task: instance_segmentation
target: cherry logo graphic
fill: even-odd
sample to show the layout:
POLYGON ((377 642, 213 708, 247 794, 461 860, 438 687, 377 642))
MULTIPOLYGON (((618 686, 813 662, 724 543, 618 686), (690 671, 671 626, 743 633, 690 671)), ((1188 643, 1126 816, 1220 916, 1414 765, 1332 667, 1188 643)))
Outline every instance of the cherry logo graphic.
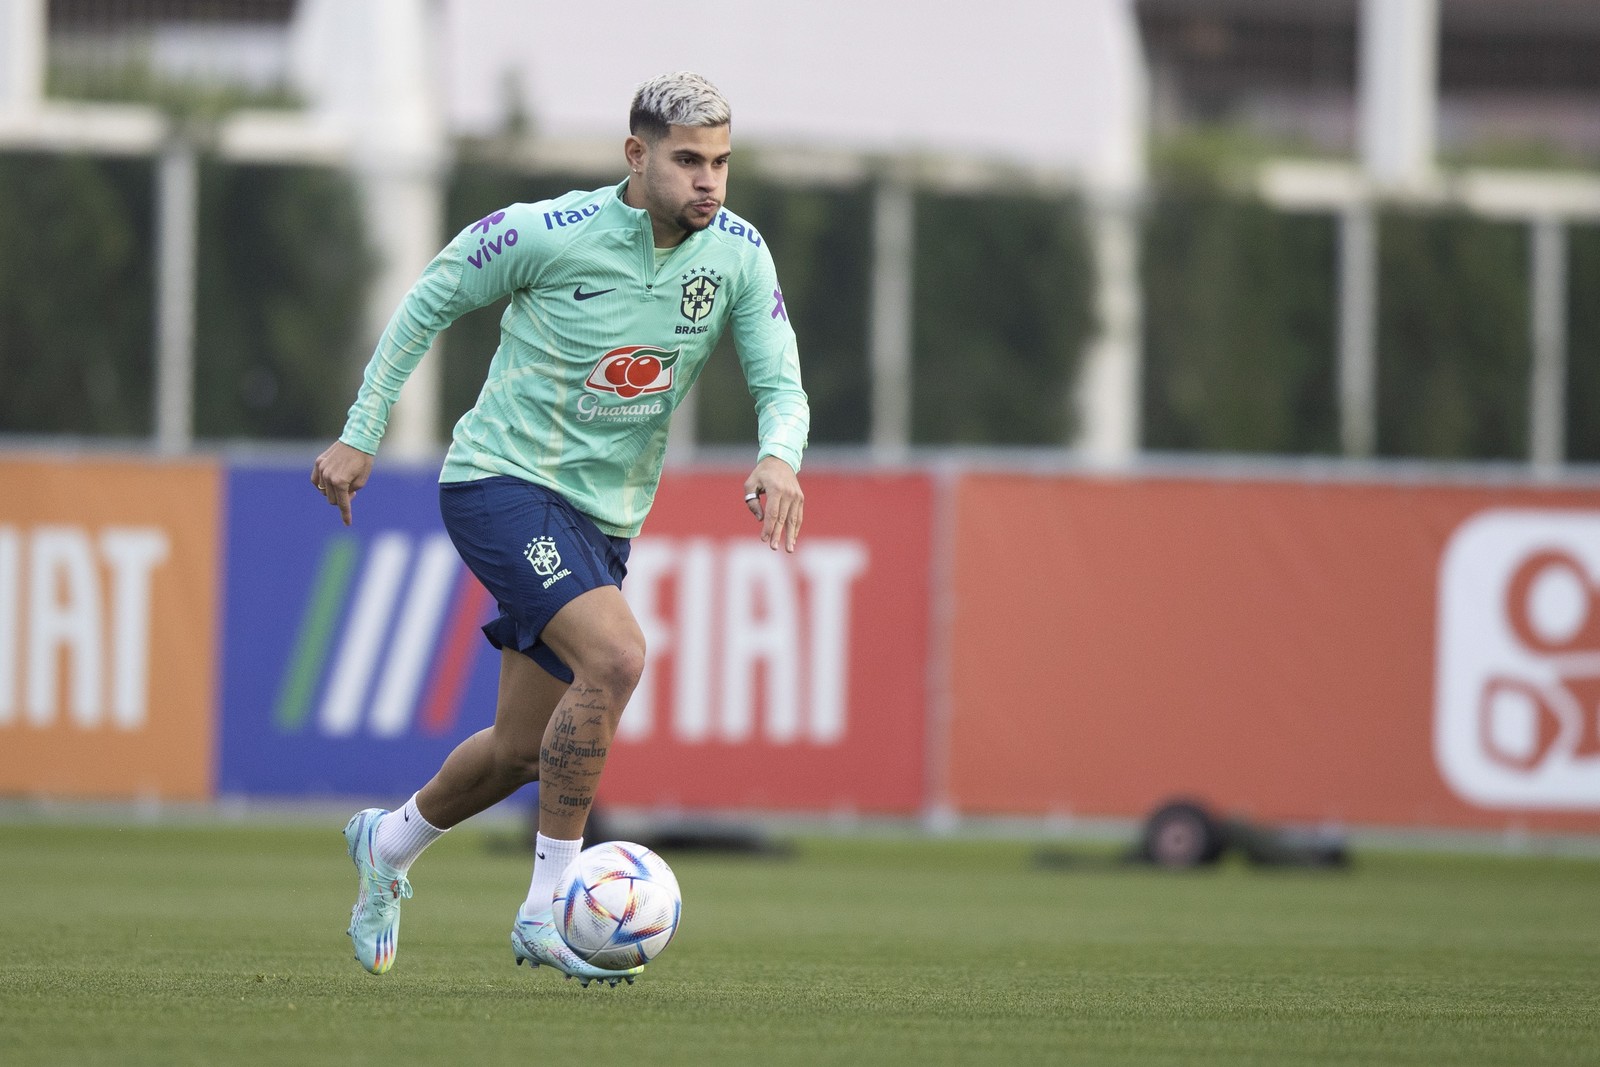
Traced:
POLYGON ((599 391, 613 393, 627 400, 643 394, 662 392, 671 388, 673 383, 673 368, 679 357, 679 350, 668 350, 646 345, 632 345, 615 349, 605 354, 594 367, 586 382, 586 387, 599 391))

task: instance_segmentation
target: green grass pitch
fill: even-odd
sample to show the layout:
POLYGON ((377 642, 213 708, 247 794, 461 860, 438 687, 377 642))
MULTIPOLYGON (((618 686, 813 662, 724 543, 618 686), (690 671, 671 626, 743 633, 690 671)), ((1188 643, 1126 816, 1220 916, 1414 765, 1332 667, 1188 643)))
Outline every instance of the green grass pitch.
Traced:
POLYGON ((549 971, 513 967, 507 939, 512 911, 526 887, 528 857, 489 847, 495 835, 466 827, 445 838, 416 866, 395 970, 370 977, 352 960, 343 930, 355 884, 337 822, 327 827, 108 827, 28 823, 0 826, 0 1063, 20 1067, 98 1064, 441 1065, 736 1064, 1600 1064, 1600 861, 1358 852, 1348 872, 1320 873, 1223 867, 1178 875, 1106 865, 1069 871, 1036 868, 1026 842, 802 837, 788 859, 669 853, 686 893, 680 937, 633 987, 583 989, 549 971))

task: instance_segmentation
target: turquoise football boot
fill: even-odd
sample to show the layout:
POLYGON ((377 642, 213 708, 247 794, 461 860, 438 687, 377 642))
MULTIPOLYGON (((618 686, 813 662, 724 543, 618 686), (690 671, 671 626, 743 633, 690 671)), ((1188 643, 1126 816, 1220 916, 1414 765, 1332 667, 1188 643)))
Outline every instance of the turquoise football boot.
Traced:
POLYGON ((412 897, 412 888, 405 876, 377 858, 373 843, 379 820, 386 813, 384 809, 370 808, 359 812, 349 820, 344 830, 348 853, 358 872, 358 893, 347 932, 353 944, 356 959, 372 974, 383 974, 393 966, 397 952, 401 900, 412 897))
POLYGON ((595 967, 582 959, 562 940, 549 913, 537 919, 526 919, 519 913, 511 934, 511 943, 515 960, 519 966, 525 961, 536 967, 542 964, 552 967, 566 975, 568 979, 576 978, 585 989, 593 981, 601 981, 615 987, 624 980, 631 985, 644 968, 642 965, 625 970, 615 971, 595 967))

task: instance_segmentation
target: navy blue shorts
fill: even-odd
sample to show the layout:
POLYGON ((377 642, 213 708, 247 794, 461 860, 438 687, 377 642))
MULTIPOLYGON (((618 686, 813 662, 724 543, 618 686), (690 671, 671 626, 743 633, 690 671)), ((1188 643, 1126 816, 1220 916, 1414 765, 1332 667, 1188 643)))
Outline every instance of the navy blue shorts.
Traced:
POLYGON ((558 679, 570 682, 574 674, 539 637, 543 629, 560 608, 584 592, 604 585, 621 586, 631 545, 629 539, 608 536, 556 492, 521 479, 499 476, 475 481, 440 483, 440 508, 446 530, 467 566, 499 604, 500 616, 481 628, 493 646, 523 652, 558 679))

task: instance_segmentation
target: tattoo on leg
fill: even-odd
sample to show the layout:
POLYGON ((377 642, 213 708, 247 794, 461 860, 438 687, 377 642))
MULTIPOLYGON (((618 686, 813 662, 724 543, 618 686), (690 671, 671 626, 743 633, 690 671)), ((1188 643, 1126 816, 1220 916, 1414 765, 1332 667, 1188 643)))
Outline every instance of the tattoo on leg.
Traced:
POLYGON ((575 686, 556 708, 544 745, 540 749, 541 775, 540 808, 555 816, 589 811, 605 759, 608 754, 610 705, 602 691, 594 687, 579 688, 575 686), (579 722, 577 712, 592 712, 579 722))

